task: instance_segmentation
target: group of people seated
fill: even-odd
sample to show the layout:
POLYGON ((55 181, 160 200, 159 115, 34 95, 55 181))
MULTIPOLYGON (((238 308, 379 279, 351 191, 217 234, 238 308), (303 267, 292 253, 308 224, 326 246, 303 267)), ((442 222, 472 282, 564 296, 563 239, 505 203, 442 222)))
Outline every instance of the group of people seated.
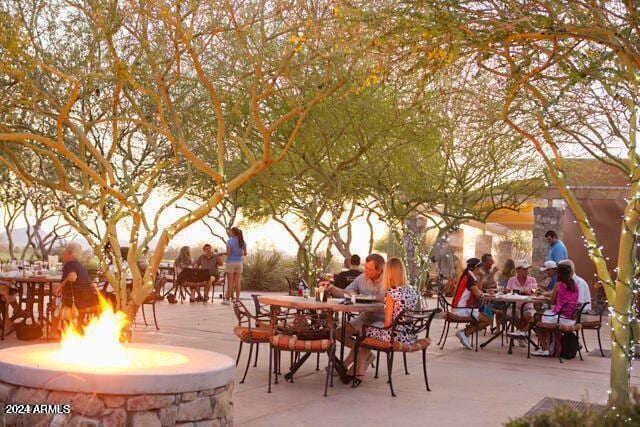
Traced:
MULTIPOLYGON (((464 270, 459 280, 452 302, 453 311, 457 316, 474 318, 466 328, 455 333, 461 343, 466 349, 471 349, 470 337, 475 333, 492 325, 495 316, 498 326, 502 323, 504 315, 508 316, 514 323, 516 330, 512 335, 521 347, 526 345, 527 331, 537 313, 540 322, 547 324, 557 322, 568 325, 575 324, 575 304, 586 304, 584 310, 588 312, 591 308, 591 296, 589 287, 585 280, 577 275, 573 261, 569 259, 564 259, 557 262, 549 258, 540 269, 544 277, 543 282, 539 284, 534 277, 529 275, 530 265, 525 259, 515 262, 509 258, 501 271, 496 267, 491 254, 484 254, 481 259, 475 258, 468 259, 464 270), (515 309, 506 310, 502 303, 482 303, 481 296, 485 293, 493 294, 499 291, 524 295, 538 295, 546 297, 551 301, 551 306, 543 310, 536 310, 533 303, 527 302, 515 303, 515 309)), ((539 332, 541 348, 532 352, 534 356, 548 356, 548 337, 539 332)), ((559 250, 555 245, 559 242, 556 234, 550 243, 551 247, 550 253, 556 254, 559 250)))
MULTIPOLYGON (((419 298, 417 291, 409 285, 404 264, 399 258, 391 258, 386 262, 382 256, 374 253, 366 257, 363 273, 357 269, 360 260, 357 255, 351 257, 351 261, 349 277, 354 277, 344 289, 340 286, 342 282, 337 274, 333 284, 321 282, 334 297, 347 297, 353 295, 362 295, 373 296, 379 301, 385 303, 385 313, 361 313, 351 319, 344 329, 338 328, 336 335, 339 340, 345 337, 344 344, 352 348, 338 372, 342 381, 346 384, 353 382, 356 386, 360 384, 368 367, 373 363, 374 356, 369 349, 359 349, 356 364, 354 350, 355 338, 364 334, 365 337, 387 342, 391 342, 391 329, 380 329, 391 327, 399 315, 404 312, 416 310, 419 298), (355 365, 358 371, 353 371, 355 365)), ((411 330, 399 324, 395 330, 394 341, 409 345, 414 344, 418 338, 411 330)))
POLYGON ((193 268, 209 270, 209 283, 203 286, 203 294, 198 287, 187 287, 190 297, 190 302, 204 302, 209 301, 209 294, 214 284, 221 284, 220 268, 224 263, 227 289, 225 297, 222 303, 227 305, 233 298, 240 298, 241 286, 241 277, 243 269, 243 257, 247 255, 247 247, 242 230, 234 226, 229 232, 230 237, 227 242, 225 255, 227 263, 223 262, 223 254, 219 253, 208 243, 203 246, 203 253, 194 261, 191 255, 191 250, 189 246, 183 246, 174 262, 175 275, 178 282, 189 281, 188 269, 193 268))

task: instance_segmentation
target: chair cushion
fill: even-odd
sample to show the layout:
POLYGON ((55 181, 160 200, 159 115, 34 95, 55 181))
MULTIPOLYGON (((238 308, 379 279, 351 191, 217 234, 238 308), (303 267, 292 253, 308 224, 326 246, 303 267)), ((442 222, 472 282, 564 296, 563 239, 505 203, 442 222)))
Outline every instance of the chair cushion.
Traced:
POLYGON ((269 342, 271 335, 271 330, 262 328, 253 328, 249 329, 248 327, 240 326, 236 326, 233 331, 235 335, 239 337, 242 341, 265 342, 269 342))
POLYGON ((594 321, 581 321, 582 328, 585 329, 596 329, 602 326, 600 320, 596 320, 594 321))
POLYGON ((568 332, 573 332, 578 331, 582 329, 582 325, 578 323, 573 325, 566 325, 554 323, 544 323, 540 321, 536 323, 536 326, 543 329, 554 330, 558 330, 568 332))
POLYGON ((323 352, 329 349, 333 342, 331 339, 320 339, 308 340, 298 339, 298 337, 294 335, 277 334, 271 337, 271 344, 276 348, 280 350, 306 352, 323 352))
MULTIPOLYGON (((429 338, 421 338, 414 343, 410 345, 398 342, 394 342, 393 347, 393 351, 408 352, 420 351, 426 349, 430 345, 431 341, 429 338)), ((366 347, 377 350, 387 351, 392 349, 390 343, 386 341, 383 341, 372 338, 365 338, 362 343, 366 347)))
POLYGON ((442 313, 442 317, 446 320, 452 322, 469 323, 473 321, 473 318, 468 316, 461 316, 449 311, 446 311, 442 313))

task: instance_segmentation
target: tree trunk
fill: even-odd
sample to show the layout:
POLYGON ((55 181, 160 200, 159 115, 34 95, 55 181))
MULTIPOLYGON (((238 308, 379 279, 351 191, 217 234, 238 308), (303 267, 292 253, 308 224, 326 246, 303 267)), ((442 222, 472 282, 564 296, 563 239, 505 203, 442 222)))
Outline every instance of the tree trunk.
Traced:
POLYGON ((419 266, 417 261, 417 257, 420 250, 418 240, 421 233, 417 215, 415 214, 405 220, 403 234, 403 242, 406 259, 407 272, 409 283, 410 283, 415 285, 419 275, 419 266))

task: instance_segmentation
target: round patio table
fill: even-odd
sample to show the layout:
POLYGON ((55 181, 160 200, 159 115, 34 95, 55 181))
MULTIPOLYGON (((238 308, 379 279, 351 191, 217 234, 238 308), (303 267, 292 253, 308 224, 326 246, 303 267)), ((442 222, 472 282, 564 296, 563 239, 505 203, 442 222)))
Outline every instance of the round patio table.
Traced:
MULTIPOLYGON (((507 307, 500 330, 495 333, 486 341, 479 346, 483 348, 497 337, 502 335, 506 330, 507 314, 509 311, 508 307, 512 306, 512 312, 515 316, 517 303, 549 304, 551 301, 549 298, 532 295, 493 294, 483 294, 480 298, 482 302, 503 302, 507 307)), ((513 335, 511 334, 515 328, 515 322, 512 321, 510 325, 508 337, 509 341, 508 354, 512 354, 514 339, 513 335)), ((537 348, 538 347, 535 343, 531 343, 537 348)))
POLYGON ((18 301, 21 306, 24 301, 25 306, 24 310, 28 313, 32 320, 36 321, 35 313, 37 304, 38 322, 47 324, 47 333, 48 331, 48 319, 44 317, 45 305, 45 298, 51 301, 53 297, 53 284, 61 281, 63 277, 56 275, 13 276, 0 275, 0 281, 9 282, 13 283, 18 287, 19 297, 18 301))
MULTIPOLYGON (((332 313, 343 312, 342 322, 344 326, 346 313, 379 313, 384 312, 384 304, 380 302, 344 304, 344 298, 329 298, 327 302, 321 302, 317 301, 313 298, 306 298, 298 296, 291 296, 277 295, 273 296, 265 295, 261 295, 257 297, 261 304, 267 304, 270 306, 271 318, 271 326, 274 330, 277 326, 278 314, 280 307, 289 309, 310 310, 315 310, 329 312, 328 319, 328 325, 331 331, 331 336, 334 337, 336 325, 332 313)), ((308 352, 294 364, 285 376, 288 380, 292 378, 294 373, 303 365, 310 355, 308 352)), ((331 356, 335 363, 341 363, 344 347, 343 343, 341 351, 341 361, 337 359, 334 352, 331 356)), ((342 342, 344 343, 345 328, 343 326, 342 331, 343 331, 342 342)))

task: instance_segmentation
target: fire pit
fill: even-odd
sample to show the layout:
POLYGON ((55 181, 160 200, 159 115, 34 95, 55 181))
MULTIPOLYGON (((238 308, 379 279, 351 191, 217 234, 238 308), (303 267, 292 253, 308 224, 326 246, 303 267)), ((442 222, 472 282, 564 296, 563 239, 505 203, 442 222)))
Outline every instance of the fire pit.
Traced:
POLYGON ((232 397, 235 363, 231 358, 217 353, 191 348, 146 344, 119 344, 118 337, 123 324, 120 314, 108 309, 80 334, 70 330, 65 331, 62 344, 42 344, 9 348, 0 350, 0 401, 6 412, 0 415, 0 425, 49 426, 75 425, 92 426, 169 426, 195 422, 199 425, 232 425, 232 397))

